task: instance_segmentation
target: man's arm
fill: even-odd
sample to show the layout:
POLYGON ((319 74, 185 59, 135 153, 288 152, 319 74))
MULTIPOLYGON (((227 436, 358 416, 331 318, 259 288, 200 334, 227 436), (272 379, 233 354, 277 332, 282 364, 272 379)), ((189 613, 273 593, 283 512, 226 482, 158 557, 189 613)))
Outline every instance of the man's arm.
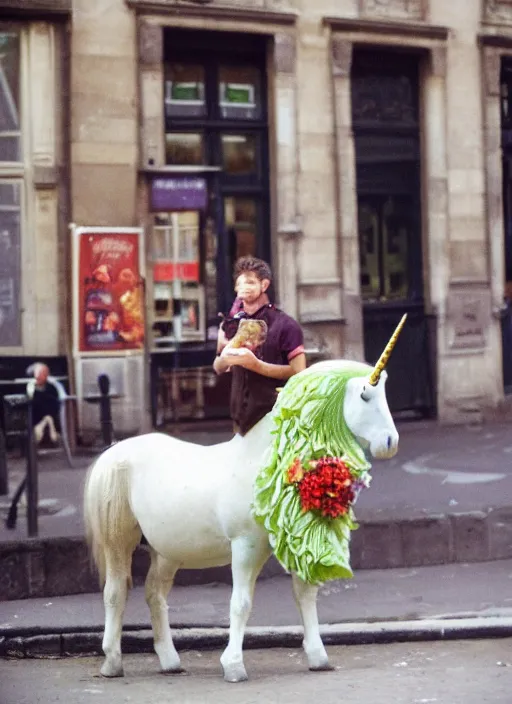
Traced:
MULTIPOLYGON (((259 359, 248 349, 238 349, 235 354, 231 354, 227 353, 225 356, 217 358, 214 364, 214 370, 216 363, 219 368, 222 364, 229 368, 232 366, 241 366, 260 375, 278 380, 286 380, 306 368, 306 361, 305 354, 301 353, 292 358, 288 364, 284 365, 273 364, 265 362, 259 359)), ((221 371, 216 373, 222 373, 221 371)))
POLYGON ((257 360, 258 363, 256 367, 253 371, 267 377, 279 380, 286 380, 298 373, 306 368, 306 358, 304 352, 295 357, 286 365, 280 365, 263 362, 262 360, 257 360))
POLYGON ((213 366, 214 371, 219 375, 229 371, 231 365, 226 362, 226 358, 220 356, 221 353, 228 341, 221 326, 219 328, 218 332, 217 345, 217 355, 214 361, 213 366))

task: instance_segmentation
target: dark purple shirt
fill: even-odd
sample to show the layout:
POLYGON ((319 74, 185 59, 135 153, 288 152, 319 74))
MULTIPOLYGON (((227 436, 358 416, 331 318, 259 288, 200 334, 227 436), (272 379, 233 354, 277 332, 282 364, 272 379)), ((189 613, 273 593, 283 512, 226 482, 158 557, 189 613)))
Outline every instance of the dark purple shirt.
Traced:
MULTIPOLYGON (((240 318, 264 320, 267 325, 267 334, 265 342, 255 354, 265 362, 280 365, 287 365, 295 357, 304 352, 303 332, 299 324, 292 318, 272 304, 266 304, 251 316, 240 311, 235 318, 226 318, 222 326, 228 341, 236 334, 240 318)), ((283 385, 283 381, 263 376, 239 366, 233 366, 232 371, 231 400, 230 405, 231 416, 243 436, 273 408, 278 395, 277 388, 283 385)))

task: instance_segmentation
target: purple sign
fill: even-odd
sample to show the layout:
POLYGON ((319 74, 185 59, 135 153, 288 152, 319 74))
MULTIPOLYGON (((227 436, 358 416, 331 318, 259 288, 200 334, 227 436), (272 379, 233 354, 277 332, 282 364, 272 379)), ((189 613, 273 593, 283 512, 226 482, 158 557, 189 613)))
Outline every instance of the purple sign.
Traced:
POLYGON ((153 211, 198 210, 202 210, 206 208, 207 202, 207 187, 205 178, 195 177, 164 177, 154 179, 151 184, 151 205, 153 211))

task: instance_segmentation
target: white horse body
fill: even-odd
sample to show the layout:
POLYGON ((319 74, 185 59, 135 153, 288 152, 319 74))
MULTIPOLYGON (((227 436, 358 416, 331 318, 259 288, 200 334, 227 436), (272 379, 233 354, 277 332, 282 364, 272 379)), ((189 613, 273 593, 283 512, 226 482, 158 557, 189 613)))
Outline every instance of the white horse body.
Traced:
MULTIPOLYGON (((221 658, 225 679, 234 682, 246 679, 242 650, 244 631, 251 609, 253 592, 258 574, 271 553, 268 536, 251 514, 255 479, 272 442, 273 416, 268 415, 243 437, 236 435, 231 441, 212 446, 200 446, 157 433, 136 437, 117 443, 102 454, 88 473, 84 497, 84 514, 88 538, 104 586, 105 624, 103 647, 106 657, 101 673, 107 677, 123 675, 121 652, 122 620, 131 573, 132 554, 144 534, 151 556, 151 565, 146 582, 146 599, 150 609, 156 650, 163 672, 175 672, 181 669, 179 657, 173 644, 168 622, 166 598, 178 569, 232 565, 233 587, 230 609, 230 632, 228 645, 221 658)), ((374 384, 368 375, 373 368, 358 364, 359 376, 349 379, 341 412, 351 432, 377 458, 387 458, 397 453, 398 437, 385 397, 385 374, 374 384)), ((316 605, 317 587, 304 582, 292 573, 294 594, 304 624, 304 647, 311 670, 329 669, 327 654, 320 637, 316 605)), ((310 371, 344 369, 349 363, 340 361, 311 367, 300 374, 307 375, 310 371)))
POLYGON ((131 439, 113 446, 103 456, 102 460, 110 464, 129 460, 130 507, 148 543, 163 557, 181 568, 194 569, 226 565, 231 562, 231 541, 237 536, 252 533, 262 537, 266 534, 254 521, 250 514, 254 480, 261 465, 267 442, 262 442, 262 435, 268 439, 271 421, 267 418, 244 438, 237 435, 228 442, 210 446, 203 446, 179 440, 163 434, 153 433, 131 439))

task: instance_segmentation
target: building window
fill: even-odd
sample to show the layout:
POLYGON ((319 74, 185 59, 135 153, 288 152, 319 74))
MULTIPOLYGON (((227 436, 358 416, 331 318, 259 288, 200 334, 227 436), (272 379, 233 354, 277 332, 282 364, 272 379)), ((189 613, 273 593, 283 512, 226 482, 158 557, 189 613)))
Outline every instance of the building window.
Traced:
POLYGON ((218 312, 228 310, 234 297, 232 275, 233 265, 239 255, 248 254, 270 259, 268 155, 268 133, 266 87, 266 38, 253 36, 168 29, 165 34, 164 97, 166 160, 167 166, 194 167, 214 167, 218 170, 209 183, 209 205, 201 226, 201 265, 200 280, 208 294, 205 298, 207 326, 210 332, 218 328, 218 312))
POLYGON ((21 240, 23 190, 20 105, 20 31, 0 25, 0 347, 17 347, 21 345, 21 240))
POLYGON ((19 163, 21 159, 20 93, 20 37, 18 31, 0 31, 0 162, 19 163))

